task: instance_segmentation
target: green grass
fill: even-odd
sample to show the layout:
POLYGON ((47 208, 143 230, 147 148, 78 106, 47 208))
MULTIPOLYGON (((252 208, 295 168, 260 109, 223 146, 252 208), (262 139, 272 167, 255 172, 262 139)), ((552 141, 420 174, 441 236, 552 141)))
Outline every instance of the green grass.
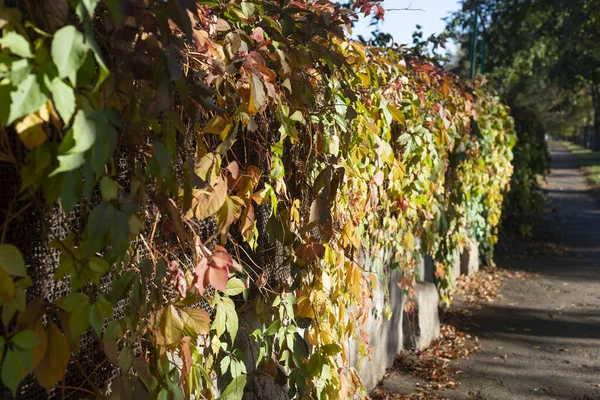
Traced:
POLYGON ((579 160, 581 168, 592 187, 596 190, 600 190, 600 151, 593 151, 576 144, 570 143, 572 142, 563 141, 563 143, 571 153, 577 156, 579 160))

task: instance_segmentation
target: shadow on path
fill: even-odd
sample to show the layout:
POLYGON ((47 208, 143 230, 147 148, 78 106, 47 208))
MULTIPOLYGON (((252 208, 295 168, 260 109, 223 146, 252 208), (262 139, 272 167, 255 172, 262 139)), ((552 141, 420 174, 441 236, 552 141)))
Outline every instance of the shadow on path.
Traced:
POLYGON ((535 240, 514 242, 497 256, 497 263, 502 268, 532 272, 536 277, 526 280, 508 279, 501 291, 502 300, 470 308, 473 314, 470 327, 464 327, 481 339, 483 349, 472 359, 458 362, 456 367, 464 371, 458 390, 442 392, 442 396, 452 399, 484 399, 494 400, 541 399, 600 400, 600 204, 593 197, 575 157, 558 142, 549 142, 552 153, 552 169, 547 181, 547 193, 550 204, 549 210, 536 227, 535 240))

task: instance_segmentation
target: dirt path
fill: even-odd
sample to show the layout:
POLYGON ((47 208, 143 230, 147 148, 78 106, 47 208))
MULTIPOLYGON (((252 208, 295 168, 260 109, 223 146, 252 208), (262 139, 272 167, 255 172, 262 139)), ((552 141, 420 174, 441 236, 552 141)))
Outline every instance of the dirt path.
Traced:
MULTIPOLYGON (((584 178, 578 169, 576 159, 557 142, 551 142, 552 172, 548 178, 547 189, 551 207, 543 220, 538 224, 535 242, 521 241, 510 245, 510 251, 501 251, 497 259, 498 266, 511 270, 532 272, 536 276, 531 279, 507 279, 501 291, 502 300, 469 308, 473 313, 470 332, 478 336, 483 347, 473 358, 453 363, 452 367, 465 372, 459 375, 457 389, 438 392, 443 398, 499 400, 536 399, 600 400, 600 203, 593 199, 584 178)), ((401 375, 391 375, 382 384, 396 393, 407 386, 401 375)))

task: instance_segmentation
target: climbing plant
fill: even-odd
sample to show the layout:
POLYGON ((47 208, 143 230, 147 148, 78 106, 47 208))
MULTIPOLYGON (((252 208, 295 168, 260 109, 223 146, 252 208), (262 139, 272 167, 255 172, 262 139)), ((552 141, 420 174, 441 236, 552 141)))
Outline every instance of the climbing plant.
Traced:
POLYGON ((447 296, 451 255, 473 237, 491 255, 503 198, 512 170, 513 127, 505 107, 477 81, 469 87, 422 56, 397 48, 369 47, 349 39, 348 32, 357 12, 383 14, 378 2, 358 1, 353 9, 343 9, 328 1, 54 0, 17 8, 0 7, 0 105, 0 160, 20 182, 3 220, 0 253, 2 324, 0 350, 2 384, 16 395, 24 378, 31 373, 45 390, 60 389, 86 332, 93 332, 117 374, 113 382, 96 383, 91 375, 74 391, 113 398, 241 398, 250 371, 260 371, 282 383, 292 398, 336 398, 365 393, 351 358, 351 343, 357 343, 359 358, 370 357, 370 339, 364 328, 373 309, 372 294, 380 284, 386 286, 391 267, 403 270, 399 285, 410 297, 417 274, 416 264, 426 253, 434 256, 441 295, 447 296), (45 278, 26 263, 26 253, 6 240, 24 211, 30 208, 67 215, 78 221, 64 235, 40 237, 43 247, 59 257, 52 275, 45 278), (395 261, 381 271, 369 270, 363 260, 390 251, 395 261), (44 278, 68 290, 63 296, 40 295, 44 278), (239 338, 249 339, 257 353, 249 365, 239 338), (265 264, 265 253, 272 254, 276 269, 265 264))

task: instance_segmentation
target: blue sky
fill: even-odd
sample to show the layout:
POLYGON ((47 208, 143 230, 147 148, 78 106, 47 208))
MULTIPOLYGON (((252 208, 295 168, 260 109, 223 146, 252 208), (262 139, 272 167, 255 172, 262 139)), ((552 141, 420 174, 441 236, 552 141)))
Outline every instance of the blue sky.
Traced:
MULTIPOLYGON (((396 42, 401 43, 412 43, 412 34, 415 30, 415 25, 421 25, 424 33, 424 38, 428 37, 432 34, 439 34, 445 29, 445 22, 441 19, 460 8, 460 0, 386 0, 382 3, 385 9, 400 8, 405 8, 409 6, 414 9, 421 9, 425 11, 386 11, 385 19, 382 26, 382 31, 392 34, 396 42)), ((353 36, 362 35, 365 39, 371 37, 370 33, 374 27, 369 27, 370 19, 363 19, 355 25, 353 32, 353 36)), ((449 47, 454 48, 451 44, 449 47)))

